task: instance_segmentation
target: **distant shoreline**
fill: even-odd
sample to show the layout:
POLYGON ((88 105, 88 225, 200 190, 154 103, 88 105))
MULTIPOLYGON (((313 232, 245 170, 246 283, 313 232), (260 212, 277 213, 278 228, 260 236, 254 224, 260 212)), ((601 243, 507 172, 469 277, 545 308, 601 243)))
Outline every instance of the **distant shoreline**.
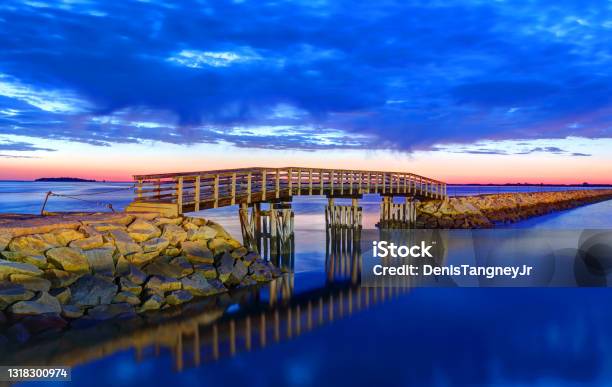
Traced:
POLYGON ((97 182, 99 181, 88 179, 77 178, 71 177, 42 177, 44 178, 40 178, 33 180, 36 182, 97 182))

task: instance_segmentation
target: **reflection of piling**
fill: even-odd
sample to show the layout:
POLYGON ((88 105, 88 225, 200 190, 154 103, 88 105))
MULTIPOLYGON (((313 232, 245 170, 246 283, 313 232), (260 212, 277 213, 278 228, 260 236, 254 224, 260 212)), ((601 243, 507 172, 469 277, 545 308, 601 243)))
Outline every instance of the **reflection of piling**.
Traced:
POLYGON ((350 279, 351 284, 358 284, 359 278, 361 267, 361 228, 346 228, 326 226, 326 271, 328 283, 350 279))
POLYGON ((383 196, 380 206, 380 222, 376 225, 380 228, 399 228, 403 229, 408 228, 414 228, 416 220, 416 202, 410 197, 406 195, 404 203, 394 203, 393 196, 383 196))

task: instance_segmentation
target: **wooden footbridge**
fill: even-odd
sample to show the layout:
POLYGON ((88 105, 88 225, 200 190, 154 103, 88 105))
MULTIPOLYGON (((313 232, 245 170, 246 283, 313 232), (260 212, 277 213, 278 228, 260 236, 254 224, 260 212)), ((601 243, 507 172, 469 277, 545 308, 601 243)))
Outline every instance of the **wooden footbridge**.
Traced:
POLYGON ((247 205, 254 203, 286 201, 290 201, 292 196, 303 195, 324 195, 330 198, 338 197, 359 198, 363 194, 377 193, 383 196, 404 196, 419 199, 443 199, 447 197, 446 184, 440 181, 407 172, 394 172, 291 167, 281 168, 250 168, 144 175, 134 175, 137 184, 135 201, 130 204, 127 210, 131 212, 157 212, 170 215, 240 204, 247 205))

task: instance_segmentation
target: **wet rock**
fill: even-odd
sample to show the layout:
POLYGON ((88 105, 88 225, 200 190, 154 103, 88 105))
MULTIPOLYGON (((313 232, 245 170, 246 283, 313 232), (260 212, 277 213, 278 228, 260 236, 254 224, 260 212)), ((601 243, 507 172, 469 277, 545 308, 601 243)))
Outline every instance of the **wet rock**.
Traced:
POLYGON ((244 247, 242 246, 235 249, 231 252, 231 255, 235 258, 241 258, 245 256, 248 252, 248 250, 244 247))
POLYGON ((151 223, 145 220, 141 219, 136 219, 127 229, 128 233, 131 238, 137 242, 144 242, 150 239, 158 237, 161 235, 161 231, 157 227, 151 223))
POLYGON ((249 252, 249 253, 245 255, 241 258, 243 262, 246 266, 250 266, 252 263, 261 258, 257 253, 253 252, 249 252))
POLYGON ((228 242, 226 239, 219 237, 213 239, 208 242, 208 247, 213 253, 216 256, 222 253, 226 252, 230 252, 234 249, 233 248, 228 242))
POLYGON ((158 217, 152 222, 158 227, 169 224, 177 225, 181 225, 182 220, 180 217, 172 218, 162 217, 158 217))
POLYGON ((188 291, 184 290, 178 290, 172 292, 166 296, 166 300, 167 304, 172 305, 179 305, 189 301, 193 299, 193 295, 188 291))
POLYGON ((62 318, 60 317, 59 313, 47 313, 49 314, 35 315, 30 315, 20 320, 20 323, 24 325, 30 334, 34 335, 38 335, 44 333, 49 333, 53 332, 56 333, 60 332, 67 326, 67 322, 62 318))
POLYGON ((6 279, 12 274, 21 274, 35 276, 41 276, 43 273, 43 271, 33 265, 28 263, 8 261, 9 260, 0 259, 0 279, 6 279))
POLYGON ((178 277, 181 278, 193 273, 194 271, 192 264, 183 256, 179 256, 171 260, 169 264, 179 267, 181 271, 178 277))
POLYGON ((224 286, 221 291, 218 286, 213 285, 203 274, 199 273, 195 273, 191 275, 182 279, 181 280, 183 289, 189 292, 195 296, 206 296, 216 294, 220 292, 225 290, 224 286))
POLYGON ((126 259, 131 263, 138 266, 141 266, 151 261, 155 258, 159 256, 159 253, 155 251, 146 253, 142 252, 136 253, 126 256, 126 259))
POLYGON ((147 275, 152 276, 158 276, 174 278, 179 278, 181 275, 182 269, 175 265, 161 261, 156 261, 149 264, 142 269, 147 275))
POLYGON ((137 285, 141 285, 145 282, 147 278, 147 274, 137 267, 133 265, 129 265, 128 270, 124 275, 125 277, 126 278, 132 282, 137 285))
POLYGON ((85 238, 84 234, 76 230, 72 229, 56 229, 52 233, 56 239, 58 244, 62 246, 66 246, 70 243, 77 240, 85 238))
POLYGON ((78 306, 92 306, 104 304, 110 304, 118 289, 118 286, 108 280, 97 276, 89 275, 85 275, 78 280, 70 287, 72 295, 71 302, 78 306))
POLYGON ((140 295, 142 291, 142 287, 134 283, 128 279, 124 277, 121 277, 119 281, 120 285, 120 288, 122 292, 129 292, 135 295, 140 295))
POLYGON ((248 269, 246 265, 240 260, 234 259, 229 253, 225 253, 218 262, 217 269, 219 276, 219 280, 221 280, 224 285, 238 285, 244 276, 248 273, 248 269))
POLYGON ((69 273, 65 271, 57 269, 47 269, 44 273, 44 278, 48 279, 51 283, 51 287, 54 288, 68 287, 78 280, 82 276, 81 274, 69 273))
POLYGON ((129 269, 130 264, 128 260, 122 255, 116 251, 116 253, 113 258, 115 260, 116 264, 115 263, 116 268, 115 272, 119 275, 124 275, 129 269))
POLYGON ((92 249, 83 251, 83 255, 85 256, 88 263, 94 273, 100 273, 114 275, 115 271, 115 265, 113 257, 114 249, 101 248, 92 249))
POLYGON ((181 254, 181 250, 175 247, 171 247, 173 246, 166 248, 163 253, 163 255, 169 256, 171 257, 175 257, 181 254))
POLYGON ((119 319, 130 318, 135 316, 135 311, 133 306, 127 303, 115 303, 117 304, 101 305, 97 306, 88 310, 87 313, 88 318, 95 320, 100 320, 119 319))
POLYGON ((12 233, 8 231, 0 230, 0 251, 5 250, 7 246, 8 246, 12 238, 12 233))
POLYGON ((205 263, 212 264, 214 261, 213 253, 211 251, 204 242, 196 242, 186 241, 181 244, 184 254, 188 261, 194 264, 205 263))
POLYGON ((58 268, 71 273, 87 273, 90 269, 87 259, 83 254, 82 251, 68 247, 59 247, 50 249, 45 253, 47 260, 58 268))
POLYGON ((62 305, 62 311, 61 315, 65 318, 72 319, 74 319, 82 317, 84 313, 83 309, 75 305, 62 305))
POLYGON ((171 245, 176 246, 186 240, 187 236, 187 232, 181 227, 177 225, 172 224, 168 224, 163 227, 162 237, 168 240, 171 245))
POLYGON ((148 240, 141 245, 145 253, 153 252, 157 252, 160 253, 169 246, 169 240, 165 238, 155 238, 148 240))
POLYGON ((66 288, 60 288, 52 289, 48 292, 53 296, 62 304, 67 304, 70 302, 71 298, 71 293, 70 288, 64 287, 66 288))
POLYGON ((231 237, 224 228, 220 225, 214 222, 208 221, 207 225, 217 231, 217 237, 221 238, 230 239, 231 239, 231 237))
POLYGON ((199 240, 202 241, 206 241, 215 238, 217 235, 217 231, 211 227, 205 226, 197 227, 195 229, 189 230, 187 235, 187 239, 191 241, 195 241, 199 240))
POLYGON ((248 268, 249 272, 249 276, 253 279, 259 282, 266 282, 272 280, 274 277, 272 271, 265 262, 261 260, 257 260, 251 264, 248 268))
POLYGON ((29 235, 18 237, 12 239, 8 246, 11 251, 20 252, 25 254, 40 255, 49 249, 53 248, 58 246, 57 242, 53 240, 48 236, 49 234, 37 234, 33 235, 29 235))
POLYGON ((192 267, 194 267, 194 271, 203 274, 205 278, 210 279, 212 279, 217 278, 218 274, 216 269, 214 265, 210 264, 196 264, 192 267))
POLYGON ((10 283, 11 282, 0 282, 0 310, 4 309, 11 304, 21 301, 29 300, 34 296, 34 292, 26 289, 23 285, 10 283))
POLYGON ((36 255, 19 252, 5 251, 0 253, 4 258, 10 261, 26 263, 31 264, 41 269, 44 269, 48 267, 47 258, 43 255, 36 255))
POLYGON ((145 288, 150 291, 157 294, 169 291, 180 290, 182 286, 181 282, 177 279, 166 277, 157 276, 153 276, 146 282, 145 288))
POLYGON ((46 292, 41 292, 34 298, 27 301, 20 301, 10 306, 8 310, 12 314, 16 316, 31 315, 36 315, 48 313, 55 313, 57 314, 61 313, 61 305, 57 299, 46 292))
POLYGON ((164 299, 160 296, 156 294, 153 294, 144 301, 139 309, 139 313, 145 312, 147 311, 156 310, 160 309, 164 302, 164 299))
POLYGON ((101 234, 96 234, 98 235, 91 236, 87 238, 75 240, 69 243, 69 247, 84 250, 90 250, 100 248, 104 245, 104 241, 101 234))
POLYGON ((19 274, 12 274, 10 277, 10 282, 22 285, 27 289, 33 291, 39 291, 48 292, 51 287, 51 283, 49 280, 39 277, 35 277, 27 275, 19 274))
POLYGON ((127 303, 131 305, 138 305, 141 303, 140 298, 133 293, 131 292, 126 291, 122 291, 122 292, 117 293, 113 299, 113 303, 127 303))
POLYGON ((112 230, 108 233, 108 237, 112 240, 119 251, 122 255, 126 255, 142 252, 142 248, 130 237, 128 233, 122 230, 112 230))

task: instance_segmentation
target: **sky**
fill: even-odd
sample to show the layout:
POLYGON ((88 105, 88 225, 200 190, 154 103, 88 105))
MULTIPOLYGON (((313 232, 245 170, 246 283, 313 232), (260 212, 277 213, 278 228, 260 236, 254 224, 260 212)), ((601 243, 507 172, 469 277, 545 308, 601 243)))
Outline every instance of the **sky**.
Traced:
POLYGON ((0 1, 0 180, 63 176, 126 181, 134 174, 189 171, 254 166, 292 166, 369 169, 412 172, 453 183, 503 183, 507 182, 556 183, 612 183, 612 1, 408 1, 404 0, 208 1, 105 0, 23 1, 0 1))

